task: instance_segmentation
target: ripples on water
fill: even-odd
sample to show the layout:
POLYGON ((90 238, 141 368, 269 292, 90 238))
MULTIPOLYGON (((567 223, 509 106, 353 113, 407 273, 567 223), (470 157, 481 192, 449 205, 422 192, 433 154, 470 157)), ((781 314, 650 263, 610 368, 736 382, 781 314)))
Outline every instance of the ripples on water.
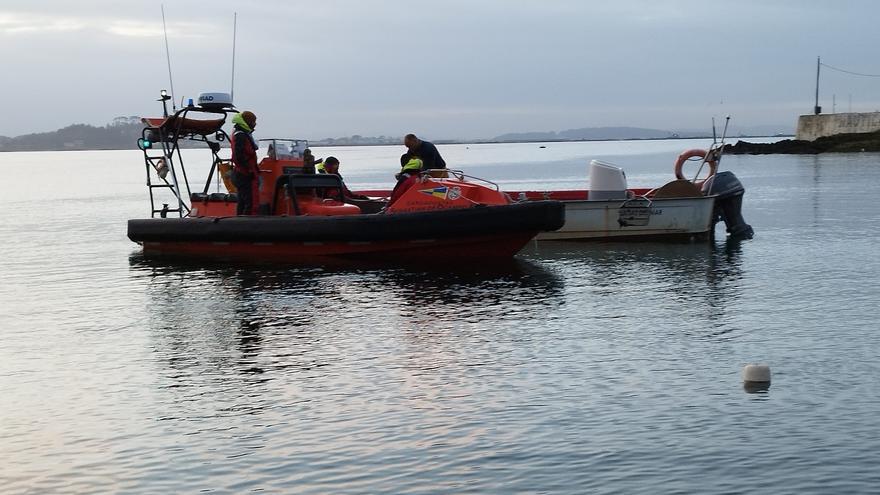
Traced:
MULTIPOLYGON (((725 162, 747 185, 745 216, 758 233, 753 241, 698 244, 543 243, 529 246, 515 261, 495 266, 462 266, 441 260, 394 268, 365 265, 291 266, 206 263, 145 259, 124 236, 124 219, 144 215, 142 178, 114 160, 138 158, 130 153, 5 155, 1 161, 47 159, 57 170, 79 160, 96 166, 111 187, 89 189, 98 177, 49 175, 2 200, 0 315, 4 336, 0 343, 0 479, 10 492, 187 492, 406 493, 519 492, 610 493, 777 492, 851 493, 876 491, 880 427, 875 309, 880 268, 873 248, 880 217, 852 192, 878 193, 877 155, 830 157, 725 157, 725 162), (740 385, 740 367, 753 360, 771 363, 774 380, 769 392, 747 395, 740 385)), ((656 173, 648 164, 660 159, 653 150, 621 152, 613 161, 635 161, 631 183, 656 173)), ((558 180, 526 161, 513 167, 518 181, 540 185, 558 180)), ((346 179, 369 184, 373 171, 353 169, 346 179)))

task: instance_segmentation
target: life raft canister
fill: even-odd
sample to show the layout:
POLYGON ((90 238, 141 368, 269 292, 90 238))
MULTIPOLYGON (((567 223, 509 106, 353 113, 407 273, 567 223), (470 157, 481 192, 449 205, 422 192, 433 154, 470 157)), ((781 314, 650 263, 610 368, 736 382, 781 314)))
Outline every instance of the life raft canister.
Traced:
POLYGON ((685 162, 692 158, 699 158, 705 160, 705 163, 709 165, 709 173, 704 179, 695 179, 694 182, 700 184, 717 172, 717 161, 713 153, 707 160, 708 151, 701 149, 689 149, 680 154, 676 160, 674 170, 676 178, 690 180, 686 178, 683 172, 683 166, 685 162))

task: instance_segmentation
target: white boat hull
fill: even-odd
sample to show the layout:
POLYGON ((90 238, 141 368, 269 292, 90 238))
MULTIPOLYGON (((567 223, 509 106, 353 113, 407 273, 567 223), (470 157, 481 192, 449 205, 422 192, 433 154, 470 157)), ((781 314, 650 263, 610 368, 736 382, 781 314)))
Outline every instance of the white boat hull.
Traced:
POLYGON ((591 240, 629 238, 665 238, 708 237, 712 224, 715 196, 704 197, 655 199, 650 201, 641 199, 624 201, 620 200, 602 200, 598 201, 578 200, 565 200, 565 224, 557 231, 539 233, 537 240, 591 240))

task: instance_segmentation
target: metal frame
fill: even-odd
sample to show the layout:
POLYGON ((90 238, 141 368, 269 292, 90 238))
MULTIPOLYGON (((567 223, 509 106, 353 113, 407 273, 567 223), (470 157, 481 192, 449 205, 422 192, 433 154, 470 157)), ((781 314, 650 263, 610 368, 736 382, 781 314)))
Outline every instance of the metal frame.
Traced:
POLYGON ((215 172, 219 175, 219 164, 226 161, 219 156, 220 142, 230 140, 228 135, 222 128, 212 133, 217 141, 210 141, 206 135, 185 131, 183 125, 187 116, 190 112, 223 116, 224 124, 229 111, 220 109, 209 109, 198 107, 185 107, 166 119, 175 118, 176 125, 170 132, 161 125, 157 126, 146 125, 142 131, 141 140, 150 142, 150 146, 139 145, 144 155, 146 174, 146 183, 149 193, 151 205, 151 217, 155 218, 157 212, 163 219, 169 213, 177 213, 181 218, 190 212, 192 194, 181 152, 180 140, 206 143, 212 153, 213 159, 203 192, 207 193, 215 172), (169 208, 167 203, 163 203, 163 208, 156 208, 156 200, 153 190, 159 188, 169 189, 178 204, 175 208, 169 208), (163 162, 171 176, 170 183, 167 177, 158 176, 162 183, 154 183, 150 168, 158 172, 163 162), (153 144, 161 144, 161 155, 152 155, 153 144), (178 166, 186 194, 186 199, 184 199, 180 178, 178 174, 178 166))

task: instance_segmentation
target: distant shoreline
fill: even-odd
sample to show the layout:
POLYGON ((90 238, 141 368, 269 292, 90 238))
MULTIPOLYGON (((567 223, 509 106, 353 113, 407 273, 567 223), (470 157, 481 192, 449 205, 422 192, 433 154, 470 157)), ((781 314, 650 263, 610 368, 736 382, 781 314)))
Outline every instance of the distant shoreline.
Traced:
MULTIPOLYGON (((552 143, 556 144, 563 143, 604 142, 649 141, 712 139, 711 135, 701 136, 667 137, 603 139, 587 139, 527 140, 507 141, 487 140, 462 141, 454 140, 437 140, 431 141, 437 145, 471 145, 494 144, 529 144, 552 143)), ((8 150, 0 148, 0 153, 33 152, 68 152, 91 151, 113 151, 138 150, 135 145, 131 147, 99 147, 68 149, 53 147, 39 149, 17 150, 8 150)), ((330 144, 315 142, 308 145, 314 148, 347 147, 403 146, 402 142, 397 144, 389 143, 348 143, 330 144)), ((783 139, 793 137, 792 135, 775 135, 771 136, 755 135, 742 135, 734 139, 773 138, 783 139)), ((200 149, 197 147, 183 149, 200 149)))
MULTIPOLYGON (((95 126, 87 124, 73 124, 55 131, 29 134, 12 137, 0 136, 0 151, 91 151, 137 149, 136 143, 144 134, 144 124, 139 116, 119 116, 105 126, 95 126)), ((711 139, 711 133, 703 130, 665 130, 634 127, 587 127, 560 131, 540 131, 504 134, 484 139, 441 139, 436 137, 427 139, 437 145, 519 144, 540 143, 638 141, 652 141, 674 139, 711 139)), ((310 145, 314 147, 389 146, 402 146, 402 138, 386 135, 366 136, 356 134, 351 136, 327 137, 311 140, 310 145)), ((756 129, 750 131, 744 129, 737 131, 737 138, 766 137, 768 133, 781 138, 787 136, 787 130, 768 131, 756 129)), ((265 138, 281 138, 285 136, 267 135, 262 131, 258 133, 265 138)), ((186 143, 185 148, 193 147, 194 143, 186 143)))

